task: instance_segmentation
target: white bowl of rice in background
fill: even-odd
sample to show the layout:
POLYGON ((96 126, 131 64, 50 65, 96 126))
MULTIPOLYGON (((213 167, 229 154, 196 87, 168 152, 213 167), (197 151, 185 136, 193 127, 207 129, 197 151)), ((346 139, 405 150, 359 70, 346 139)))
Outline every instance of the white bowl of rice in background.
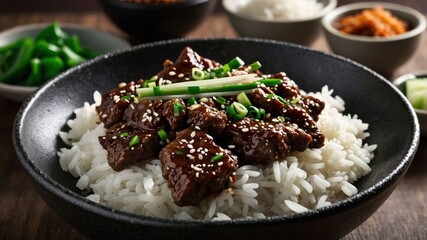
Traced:
POLYGON ((404 96, 385 79, 371 70, 343 58, 288 44, 265 40, 243 39, 175 40, 142 45, 132 49, 99 57, 58 77, 44 86, 30 99, 24 103, 16 119, 13 139, 17 154, 23 166, 34 180, 44 200, 61 218, 92 239, 256 239, 337 239, 354 230, 374 213, 392 193, 406 172, 415 154, 419 142, 420 128, 414 111, 404 96), (326 104, 317 124, 326 137, 325 146, 319 149, 310 149, 303 152, 294 152, 291 156, 264 167, 253 165, 242 166, 237 170, 236 181, 226 190, 201 202, 198 206, 177 207, 171 198, 169 186, 162 176, 159 160, 138 163, 119 172, 114 172, 107 163, 105 150, 100 146, 98 139, 105 131, 94 109, 103 93, 115 88, 119 82, 128 82, 161 71, 163 60, 176 57, 185 46, 189 46, 203 56, 223 62, 231 57, 238 56, 250 62, 258 60, 263 64, 263 73, 283 71, 298 84, 301 89, 324 100, 326 104), (367 97, 360 97, 362 91, 367 97))
POLYGON ((337 0, 223 0, 222 4, 227 13, 230 22, 237 33, 243 37, 251 37, 272 39, 276 40, 289 42, 308 46, 317 39, 321 31, 321 20, 323 16, 335 8, 337 4, 337 0))

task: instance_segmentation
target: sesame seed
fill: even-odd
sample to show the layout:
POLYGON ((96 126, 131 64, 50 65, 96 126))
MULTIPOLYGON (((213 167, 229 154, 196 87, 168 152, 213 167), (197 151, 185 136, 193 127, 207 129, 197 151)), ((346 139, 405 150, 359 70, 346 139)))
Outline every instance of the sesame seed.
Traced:
POLYGON ((187 147, 191 149, 192 147, 193 149, 193 145, 189 144, 187 144, 187 147))
POLYGON ((121 88, 126 86, 127 84, 124 82, 122 82, 118 84, 118 87, 121 88))
POLYGON ((194 148, 190 150, 190 153, 194 153, 196 150, 194 148))
POLYGON ((100 117, 105 118, 107 117, 107 114, 104 114, 100 117))
POLYGON ((172 71, 171 72, 170 70, 169 75, 172 76, 176 75, 176 72, 172 71))
POLYGON ((196 132, 195 131, 191 131, 193 132, 189 135, 193 138, 194 138, 196 134, 196 132))
POLYGON ((244 132, 248 132, 250 130, 247 128, 242 128, 241 131, 244 132))
POLYGON ((198 179, 199 176, 199 172, 196 172, 195 175, 198 179))
POLYGON ((201 160, 203 159, 203 155, 199 153, 198 155, 198 159, 201 160))
POLYGON ((228 145, 228 148, 233 149, 235 148, 235 145, 228 145))
POLYGON ((193 160, 195 157, 193 155, 189 154, 185 155, 190 159, 193 160))
POLYGON ((217 163, 218 166, 222 166, 223 164, 223 162, 221 161, 217 163))
POLYGON ((130 107, 133 111, 135 108, 133 104, 131 104, 130 107))
POLYGON ((181 72, 178 76, 178 78, 183 78, 184 76, 183 72, 182 74, 181 72))

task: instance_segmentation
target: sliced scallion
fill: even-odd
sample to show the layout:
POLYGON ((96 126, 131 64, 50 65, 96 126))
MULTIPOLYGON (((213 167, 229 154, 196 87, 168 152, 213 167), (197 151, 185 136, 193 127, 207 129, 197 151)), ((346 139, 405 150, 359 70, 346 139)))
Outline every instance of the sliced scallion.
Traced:
POLYGON ((202 70, 198 68, 192 68, 192 78, 196 80, 201 80, 205 79, 205 72, 202 70))
POLYGON ((128 100, 133 97, 130 95, 126 95, 124 96, 123 96, 119 99, 124 100, 128 100))
POLYGON ((256 118, 254 119, 262 120, 265 116, 265 110, 261 108, 258 108, 254 106, 249 106, 248 109, 248 113, 249 117, 256 118))
POLYGON ((251 71, 255 71, 262 67, 261 63, 258 61, 255 62, 250 65, 250 69, 251 71))
POLYGON ((179 116, 181 112, 184 108, 184 106, 179 102, 175 101, 173 106, 174 114, 175 117, 179 116))
POLYGON ((237 95, 237 101, 242 104, 246 107, 248 107, 252 105, 252 104, 247 96, 245 92, 242 92, 237 95))
POLYGON ((239 120, 244 119, 248 112, 247 108, 245 106, 238 102, 233 102, 231 105, 226 108, 226 110, 230 117, 231 117, 236 120, 239 120))
POLYGON ((199 104, 198 103, 195 97, 191 97, 190 99, 189 97, 188 104, 190 106, 195 104, 199 104))
POLYGON ((279 116, 278 119, 281 123, 285 122, 285 117, 281 116, 279 116))
POLYGON ((167 133, 162 129, 160 129, 157 133, 160 138, 163 142, 166 142, 168 139, 167 133))
POLYGON ((123 132, 119 134, 119 137, 125 137, 129 136, 129 133, 125 132, 123 132))
POLYGON ((223 155, 221 154, 223 153, 217 153, 216 155, 212 157, 210 161, 213 162, 221 160, 223 155))
POLYGON ((129 144, 130 147, 132 147, 137 144, 140 140, 139 136, 138 135, 134 135, 130 141, 129 144))
POLYGON ((224 105, 226 103, 226 99, 224 97, 220 96, 216 97, 215 96, 215 101, 222 105, 224 105))
POLYGON ((241 59, 242 58, 236 57, 234 58, 228 62, 228 65, 230 69, 235 69, 240 67, 244 65, 245 64, 243 60, 241 59))
POLYGON ((182 148, 178 148, 175 152, 175 154, 180 155, 184 154, 184 150, 182 148))
POLYGON ((294 105, 299 102, 300 98, 299 97, 295 97, 297 98, 292 99, 290 103, 294 105))

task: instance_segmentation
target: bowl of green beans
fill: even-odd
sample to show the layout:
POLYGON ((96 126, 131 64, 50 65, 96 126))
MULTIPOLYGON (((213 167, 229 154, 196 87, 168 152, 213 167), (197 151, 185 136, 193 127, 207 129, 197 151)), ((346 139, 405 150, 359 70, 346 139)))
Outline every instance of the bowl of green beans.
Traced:
POLYGON ((121 49, 129 48, 130 44, 126 41, 109 33, 72 24, 60 24, 57 22, 25 25, 12 28, 0 33, 0 99, 4 98, 16 101, 23 101, 43 84, 69 69, 77 66, 81 63, 103 54, 121 49))

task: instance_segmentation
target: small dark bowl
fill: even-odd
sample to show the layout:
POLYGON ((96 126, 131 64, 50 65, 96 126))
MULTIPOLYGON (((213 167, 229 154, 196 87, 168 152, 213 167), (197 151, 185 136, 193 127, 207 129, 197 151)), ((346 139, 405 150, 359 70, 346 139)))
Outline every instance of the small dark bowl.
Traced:
POLYGON ((349 60, 309 49, 288 44, 265 40, 241 39, 213 39, 211 40, 176 40, 142 45, 135 48, 97 58, 61 75, 44 86, 23 105, 16 119, 13 137, 16 151, 23 166, 34 180, 41 196, 54 211, 66 221, 84 234, 95 239, 257 239, 334 239, 342 237, 356 228, 372 215, 384 202, 394 190, 408 169, 418 146, 420 131, 415 112, 403 95, 387 80, 370 70, 349 60), (95 90, 105 92, 115 87, 118 82, 134 80, 144 76, 150 76, 161 69, 163 59, 176 57, 185 46, 190 46, 204 56, 224 62, 237 55, 249 62, 257 60, 261 61, 265 72, 272 72, 284 71, 306 91, 318 91, 326 84, 346 101, 346 112, 357 115, 369 124, 370 137, 366 140, 368 144, 378 143, 374 158, 371 163, 372 172, 359 180, 356 184, 360 192, 344 201, 323 208, 289 216, 277 216, 264 219, 242 219, 230 221, 219 221, 197 220, 190 221, 166 219, 134 215, 97 204, 83 197, 80 191, 75 187, 76 181, 70 174, 61 170, 56 153, 62 144, 57 132, 65 129, 67 120, 73 117, 73 110, 81 106, 84 101, 92 102, 92 95, 95 90))
POLYGON ((117 0, 98 0, 104 11, 111 21, 121 29, 133 37, 140 41, 148 41, 168 39, 182 37, 193 29, 213 10, 216 0, 186 0, 178 3, 168 4, 150 4, 134 3, 117 0))

